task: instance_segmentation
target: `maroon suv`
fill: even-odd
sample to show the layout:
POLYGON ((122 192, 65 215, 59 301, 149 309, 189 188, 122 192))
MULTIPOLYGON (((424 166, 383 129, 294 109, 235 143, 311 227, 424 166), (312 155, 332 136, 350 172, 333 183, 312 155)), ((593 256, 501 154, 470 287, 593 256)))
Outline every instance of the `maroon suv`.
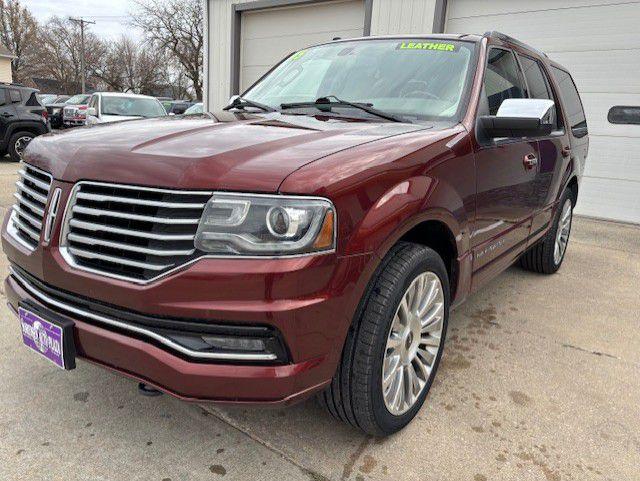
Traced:
POLYGON ((586 122, 578 93, 568 72, 541 53, 499 33, 480 35, 369 38, 337 41, 301 50, 289 56, 217 115, 123 122, 37 138, 28 147, 17 184, 16 203, 4 221, 2 240, 12 270, 4 285, 11 307, 19 317, 24 343, 62 368, 74 368, 76 356, 111 369, 186 400, 285 405, 316 394, 333 415, 377 436, 392 433, 408 423, 423 404, 442 356, 449 310, 517 260, 527 269, 550 275, 562 265, 588 146, 586 122))

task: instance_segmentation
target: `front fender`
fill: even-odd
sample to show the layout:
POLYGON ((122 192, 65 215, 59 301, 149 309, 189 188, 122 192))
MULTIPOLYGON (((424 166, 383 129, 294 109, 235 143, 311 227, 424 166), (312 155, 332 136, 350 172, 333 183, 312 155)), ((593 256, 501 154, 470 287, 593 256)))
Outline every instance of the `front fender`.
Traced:
POLYGON ((454 189, 443 180, 427 176, 411 177, 399 183, 385 193, 380 198, 367 213, 360 224, 355 230, 346 249, 347 255, 363 252, 375 252, 379 258, 383 258, 393 245, 413 228, 426 221, 437 221, 443 223, 452 234, 456 242, 457 253, 467 252, 468 248, 468 236, 463 235, 468 222, 465 213, 463 198, 454 189))

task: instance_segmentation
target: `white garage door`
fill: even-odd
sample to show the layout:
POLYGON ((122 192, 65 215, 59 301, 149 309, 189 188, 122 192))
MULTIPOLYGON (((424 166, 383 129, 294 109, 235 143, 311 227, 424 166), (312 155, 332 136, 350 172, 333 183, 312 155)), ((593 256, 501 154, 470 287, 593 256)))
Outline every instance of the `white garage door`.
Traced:
POLYGON ((329 41, 336 37, 344 38, 363 37, 364 21, 364 0, 348 0, 290 7, 276 8, 242 13, 241 32, 240 91, 243 91, 259 78, 275 64, 294 51, 318 43, 329 41))
POLYGON ((555 0, 492 0, 488 1, 466 0, 449 0, 446 31, 454 33, 483 33, 489 30, 497 30, 521 40, 543 51, 570 70, 575 80, 585 107, 590 136, 590 150, 576 212, 584 215, 640 223, 640 125, 610 124, 606 117, 611 106, 640 106, 640 2, 612 0, 565 0, 560 4, 555 0))

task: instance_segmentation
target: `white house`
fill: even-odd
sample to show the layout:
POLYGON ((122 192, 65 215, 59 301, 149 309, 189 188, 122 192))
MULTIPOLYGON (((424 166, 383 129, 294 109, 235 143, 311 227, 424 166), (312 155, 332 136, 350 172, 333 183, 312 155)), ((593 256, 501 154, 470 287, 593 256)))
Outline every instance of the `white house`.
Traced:
POLYGON ((517 38, 541 50, 570 69, 574 76, 586 110, 590 136, 590 152, 577 210, 580 214, 603 218, 640 223, 640 113, 640 2, 611 0, 463 0, 205 0, 207 40, 205 83, 205 101, 210 110, 224 106, 232 94, 241 92, 287 54, 309 45, 334 39, 386 34, 475 33, 497 30, 517 38), (619 123, 608 121, 609 110, 615 106, 635 107, 630 118, 619 123))
POLYGON ((0 45, 0 82, 12 83, 12 74, 11 63, 15 56, 4 46, 0 45))

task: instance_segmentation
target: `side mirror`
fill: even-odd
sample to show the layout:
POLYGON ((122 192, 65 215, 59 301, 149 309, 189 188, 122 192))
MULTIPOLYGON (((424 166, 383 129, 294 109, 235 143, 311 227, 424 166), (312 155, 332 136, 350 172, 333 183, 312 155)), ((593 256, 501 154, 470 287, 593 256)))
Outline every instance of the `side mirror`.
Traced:
POLYGON ((86 113, 87 116, 91 116, 96 117, 97 115, 97 113, 96 108, 92 107, 88 107, 86 113))
POLYGON ((484 134, 489 138, 511 138, 532 137, 549 135, 553 129, 551 121, 551 110, 554 105, 553 101, 546 99, 505 99, 500 106, 495 116, 483 116, 479 118, 480 126, 484 134))
POLYGON ((240 96, 238 95, 232 95, 230 98, 228 103, 227 106, 232 106, 240 96))

